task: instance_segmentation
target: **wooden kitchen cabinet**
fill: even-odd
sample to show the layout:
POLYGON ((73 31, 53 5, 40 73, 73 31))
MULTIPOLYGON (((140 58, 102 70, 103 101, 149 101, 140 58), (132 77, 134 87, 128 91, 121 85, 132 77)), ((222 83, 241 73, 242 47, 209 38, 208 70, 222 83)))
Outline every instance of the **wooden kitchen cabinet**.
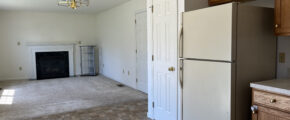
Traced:
POLYGON ((290 0, 276 0, 275 3, 275 31, 276 35, 281 36, 290 36, 290 0))
POLYGON ((208 0, 210 6, 222 4, 235 1, 236 0, 208 0))
POLYGON ((242 2, 253 1, 251 0, 208 0, 209 7, 210 6, 211 6, 223 4, 231 2, 242 2))
POLYGON ((283 111, 278 111, 274 109, 268 108, 261 106, 257 106, 258 110, 257 109, 256 113, 253 114, 253 119, 251 120, 290 120, 290 115, 289 113, 281 112, 283 111))
POLYGON ((290 120, 290 97, 273 93, 253 89, 253 98, 252 103, 253 101, 252 112, 252 120, 290 120))

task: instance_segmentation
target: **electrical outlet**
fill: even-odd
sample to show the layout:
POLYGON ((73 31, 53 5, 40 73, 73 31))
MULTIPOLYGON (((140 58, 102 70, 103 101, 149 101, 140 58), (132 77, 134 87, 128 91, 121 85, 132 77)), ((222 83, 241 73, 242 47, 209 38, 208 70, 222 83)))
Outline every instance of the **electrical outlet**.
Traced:
POLYGON ((282 53, 279 53, 279 63, 285 63, 286 56, 284 52, 280 52, 282 53))

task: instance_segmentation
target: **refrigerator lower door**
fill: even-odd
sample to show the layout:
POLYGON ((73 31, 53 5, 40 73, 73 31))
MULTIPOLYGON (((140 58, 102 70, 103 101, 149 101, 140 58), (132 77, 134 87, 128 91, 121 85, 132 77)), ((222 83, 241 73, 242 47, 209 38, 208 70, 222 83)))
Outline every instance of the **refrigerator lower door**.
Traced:
POLYGON ((232 74, 231 69, 231 63, 213 62, 202 61, 184 60, 183 78, 184 82, 183 91, 183 120, 230 120, 231 114, 231 78, 232 74))

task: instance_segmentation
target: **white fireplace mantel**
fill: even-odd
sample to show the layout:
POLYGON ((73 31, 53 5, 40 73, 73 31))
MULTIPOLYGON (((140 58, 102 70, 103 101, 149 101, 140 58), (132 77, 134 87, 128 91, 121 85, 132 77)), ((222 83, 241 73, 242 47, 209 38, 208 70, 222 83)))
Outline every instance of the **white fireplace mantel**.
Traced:
POLYGON ((75 55, 74 46, 76 45, 72 44, 40 44, 38 45, 36 44, 32 45, 29 45, 29 47, 31 55, 31 62, 32 68, 31 79, 35 79, 37 78, 36 73, 36 59, 35 54, 38 52, 51 52, 64 51, 68 51, 69 53, 69 72, 70 76, 74 76, 75 74, 74 53, 75 55))

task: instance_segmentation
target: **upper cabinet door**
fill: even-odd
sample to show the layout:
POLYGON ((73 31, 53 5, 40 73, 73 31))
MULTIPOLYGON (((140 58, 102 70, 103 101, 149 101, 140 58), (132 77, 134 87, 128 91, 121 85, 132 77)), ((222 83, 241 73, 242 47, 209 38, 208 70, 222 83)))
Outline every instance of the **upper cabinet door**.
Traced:
POLYGON ((276 0, 275 7, 275 31, 276 35, 285 36, 290 36, 290 0, 276 0))

